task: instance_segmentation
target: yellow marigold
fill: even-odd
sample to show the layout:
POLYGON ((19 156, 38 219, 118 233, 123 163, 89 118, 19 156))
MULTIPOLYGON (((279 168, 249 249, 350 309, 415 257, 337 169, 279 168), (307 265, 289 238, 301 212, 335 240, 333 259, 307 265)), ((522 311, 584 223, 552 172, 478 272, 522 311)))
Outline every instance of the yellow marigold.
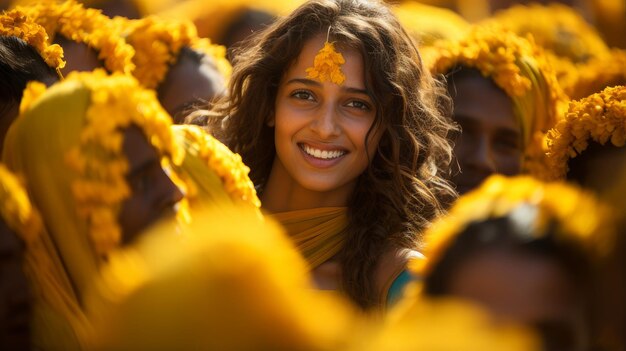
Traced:
POLYGON ((0 164, 0 215, 9 228, 14 231, 23 238, 27 245, 34 239, 41 229, 42 223, 38 213, 31 203, 25 190, 20 182, 4 165, 0 164))
POLYGON ((176 62, 180 50, 184 47, 189 47, 197 50, 214 60, 219 71, 227 81, 230 76, 232 68, 226 57, 226 48, 220 45, 212 44, 209 39, 202 39, 198 37, 195 26, 189 21, 166 20, 153 16, 137 20, 116 19, 118 25, 125 34, 127 41, 135 48, 135 56, 133 60, 137 69, 132 73, 144 86, 154 89, 163 81, 171 65, 176 62))
POLYGON ((600 57, 608 54, 609 50, 599 34, 577 11, 566 5, 553 3, 548 5, 532 4, 527 6, 517 5, 497 13, 482 24, 490 24, 495 23, 522 36, 532 34, 537 44, 560 57, 564 57, 575 63, 585 62, 593 57, 600 57))
POLYGON ((134 68, 132 60, 134 49, 126 43, 118 26, 114 25, 113 21, 99 10, 90 8, 86 8, 75 0, 67 0, 63 2, 47 1, 19 8, 36 22, 43 26, 51 38, 48 40, 54 40, 55 35, 59 34, 72 41, 83 43, 97 51, 99 59, 103 61, 107 70, 111 72, 131 73, 134 68))
POLYGON ((567 82, 563 82, 563 86, 566 93, 573 99, 580 99, 590 95, 601 91, 605 88, 620 85, 626 85, 626 50, 616 48, 611 50, 611 52, 606 56, 592 58, 588 62, 576 66, 574 77, 567 82))
POLYGON ((428 64, 433 74, 446 74, 456 67, 462 66, 476 69, 489 78, 512 99, 514 112, 521 125, 525 150, 523 167, 525 171, 533 173, 544 168, 540 166, 545 163, 543 135, 557 122, 565 109, 567 99, 543 50, 533 42, 532 37, 522 38, 495 25, 474 27, 463 39, 455 41, 445 40, 436 42, 428 56, 429 60, 428 64))
POLYGON ((341 70, 341 66, 346 62, 342 54, 336 51, 333 43, 327 41, 314 58, 314 62, 312 67, 306 69, 307 78, 316 79, 322 82, 329 81, 339 85, 345 81, 345 76, 341 70))
POLYGON ((0 35, 7 36, 14 36, 21 39, 31 46, 36 49, 46 63, 51 67, 58 70, 65 66, 65 62, 63 59, 63 50, 58 44, 49 44, 49 39, 48 35, 43 27, 36 23, 23 12, 18 9, 14 9, 3 12, 0 16, 0 35))
POLYGON ((587 148, 589 141, 594 141, 602 145, 609 141, 618 148, 626 145, 626 87, 620 86, 607 88, 600 92, 579 100, 570 102, 569 109, 564 119, 548 132, 547 138, 550 179, 563 179, 567 173, 569 160, 577 156, 587 148))
MULTIPOLYGON (((173 127, 187 151, 195 154, 206 163, 207 167, 215 172, 221 180, 223 187, 232 199, 236 202, 243 202, 248 204, 254 208, 260 208, 261 203, 257 196, 254 186, 248 175, 250 170, 243 162, 240 155, 234 153, 226 146, 197 126, 193 125, 179 125, 173 127)), ((189 194, 193 201, 194 192, 194 186, 191 180, 187 180, 187 187, 193 193, 189 194)), ((184 173, 180 175, 184 178, 184 173)))
POLYGON ((450 210, 449 214, 435 223, 426 233, 424 252, 428 261, 418 260, 412 261, 410 265, 412 270, 423 275, 429 272, 451 244, 455 237, 473 222, 504 216, 524 204, 536 206, 539 211, 536 221, 533 225, 533 233, 540 236, 551 222, 556 223, 559 240, 570 242, 576 242, 594 257, 604 256, 613 246, 610 224, 613 216, 608 207, 598 201, 591 195, 571 185, 563 183, 545 183, 528 176, 508 178, 495 174, 489 178, 477 189, 459 198, 450 210))
MULTIPOLYGON (((72 72, 65 80, 66 84, 77 82, 87 87, 91 93, 90 103, 86 113, 86 119, 80 137, 80 144, 70 149, 66 155, 65 160, 68 166, 79 174, 71 187, 80 214, 89 224, 89 232, 98 254, 105 254, 118 245, 121 237, 121 230, 117 222, 117 210, 122 201, 131 194, 126 179, 128 163, 122 149, 123 141, 123 128, 133 124, 143 130, 149 141, 161 155, 171 158, 174 163, 180 163, 184 155, 176 143, 170 128, 172 120, 159 104, 154 91, 141 89, 136 80, 129 76, 118 74, 108 76, 102 69, 91 72, 72 72)), ((29 84, 24 96, 35 96, 41 93, 42 88, 41 84, 29 84)), ((28 100, 20 106, 24 110, 29 108, 28 100)))

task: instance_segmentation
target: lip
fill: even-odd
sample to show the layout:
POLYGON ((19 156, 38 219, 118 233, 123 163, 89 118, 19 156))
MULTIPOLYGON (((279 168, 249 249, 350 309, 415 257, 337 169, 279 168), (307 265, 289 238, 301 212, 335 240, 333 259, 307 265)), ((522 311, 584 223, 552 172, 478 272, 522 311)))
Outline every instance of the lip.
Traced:
POLYGON ((341 162, 343 159, 349 152, 344 148, 331 145, 321 144, 306 142, 299 142, 297 146, 306 162, 312 166, 316 168, 324 169, 332 167, 341 162), (342 151, 346 153, 338 157, 331 159, 325 159, 317 158, 313 156, 308 154, 304 149, 304 145, 320 150, 325 151, 342 151))

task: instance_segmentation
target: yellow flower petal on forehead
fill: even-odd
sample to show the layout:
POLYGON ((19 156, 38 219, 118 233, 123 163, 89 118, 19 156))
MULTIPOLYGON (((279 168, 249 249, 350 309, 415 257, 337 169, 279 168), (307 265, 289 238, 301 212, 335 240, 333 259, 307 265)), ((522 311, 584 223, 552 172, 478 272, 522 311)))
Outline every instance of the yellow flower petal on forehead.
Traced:
POLYGON ((336 51, 333 43, 326 42, 323 48, 319 50, 314 59, 313 67, 306 68, 307 78, 319 80, 321 82, 330 81, 336 84, 341 85, 345 80, 345 76, 341 70, 341 66, 346 62, 342 54, 336 51))

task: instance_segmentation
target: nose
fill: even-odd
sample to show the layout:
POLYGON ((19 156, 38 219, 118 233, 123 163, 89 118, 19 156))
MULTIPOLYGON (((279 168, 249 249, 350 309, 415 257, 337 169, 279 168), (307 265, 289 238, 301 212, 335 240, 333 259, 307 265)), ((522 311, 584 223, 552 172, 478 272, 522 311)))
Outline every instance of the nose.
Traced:
POLYGON ((338 124, 338 117, 334 105, 329 103, 325 105, 320 109, 311 123, 310 128, 322 139, 331 139, 339 135, 340 131, 340 127, 338 124))
POLYGON ((491 144, 489 140, 486 136, 482 136, 475 139, 470 152, 465 155, 467 159, 464 161, 465 165, 489 174, 496 173, 496 167, 491 148, 491 144))

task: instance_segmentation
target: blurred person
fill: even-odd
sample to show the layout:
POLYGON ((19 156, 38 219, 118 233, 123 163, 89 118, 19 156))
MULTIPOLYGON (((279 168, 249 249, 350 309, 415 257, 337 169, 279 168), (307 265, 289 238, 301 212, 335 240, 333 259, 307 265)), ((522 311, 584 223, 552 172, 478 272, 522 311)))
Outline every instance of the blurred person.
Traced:
POLYGON ((438 75, 443 75, 454 103, 453 120, 460 125, 461 131, 450 138, 454 141, 454 154, 456 167, 453 171, 452 180, 459 193, 463 194, 477 187, 491 174, 501 174, 511 176, 523 173, 535 174, 543 170, 544 157, 543 142, 544 135, 556 122, 562 112, 566 98, 558 84, 551 68, 541 50, 532 42, 507 31, 493 27, 475 27, 463 38, 456 41, 439 41, 434 45, 430 59, 431 73, 438 75))
POLYGON ((529 177, 506 178, 502 176, 493 176, 477 189, 460 198, 451 209, 449 215, 428 230, 424 251, 428 261, 418 262, 412 267, 425 276, 422 286, 422 294, 426 297, 458 297, 472 302, 485 308, 497 322, 518 322, 533 328, 541 335, 546 350, 587 350, 590 344, 591 324, 589 317, 592 309, 593 273, 601 259, 609 254, 614 242, 611 211, 592 196, 568 185, 557 183, 542 183, 529 177))
POLYGON ((161 162, 179 163, 183 153, 170 129, 170 118, 158 103, 153 92, 142 89, 132 77, 121 75, 107 76, 102 70, 91 73, 75 73, 48 89, 42 84, 31 83, 24 94, 20 115, 7 134, 3 158, 8 168, 20 175, 28 185, 30 199, 40 212, 45 226, 33 245, 26 246, 27 268, 34 290, 33 346, 45 350, 81 349, 88 346, 92 330, 83 308, 83 295, 98 274, 100 267, 114 249, 132 242, 148 227, 160 219, 172 217, 182 194, 161 162))

